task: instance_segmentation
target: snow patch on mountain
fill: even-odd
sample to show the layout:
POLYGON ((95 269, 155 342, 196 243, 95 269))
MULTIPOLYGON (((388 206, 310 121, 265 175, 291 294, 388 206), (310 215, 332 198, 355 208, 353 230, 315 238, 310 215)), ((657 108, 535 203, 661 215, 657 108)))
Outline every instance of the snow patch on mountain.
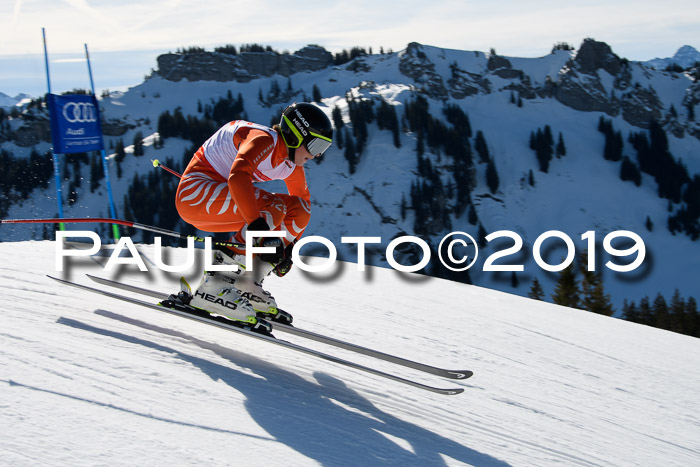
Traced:
POLYGON ((9 109, 16 106, 22 105, 30 100, 30 96, 26 94, 22 93, 19 94, 14 97, 8 96, 7 94, 0 92, 0 108, 9 109))

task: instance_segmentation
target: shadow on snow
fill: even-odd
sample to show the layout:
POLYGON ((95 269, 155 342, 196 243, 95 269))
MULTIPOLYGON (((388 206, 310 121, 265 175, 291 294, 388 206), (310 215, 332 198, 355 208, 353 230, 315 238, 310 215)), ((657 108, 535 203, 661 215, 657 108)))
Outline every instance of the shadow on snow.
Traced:
MULTIPOLYGON (((96 310, 99 315, 146 329, 186 340, 223 358, 252 371, 253 375, 140 338, 101 328, 72 319, 60 318, 58 323, 172 354, 195 366, 214 381, 222 381, 246 396, 245 404, 249 414, 271 437, 323 465, 341 466, 348 465, 400 465, 441 466, 446 464, 441 454, 464 463, 481 466, 507 466, 504 462, 386 413, 375 406, 371 401, 332 376, 319 372, 314 373, 316 384, 274 364, 251 355, 198 339, 182 332, 157 326, 104 310, 96 310), (404 449, 382 433, 402 440, 409 445, 411 450, 404 449)), ((242 433, 230 431, 231 435, 248 436, 242 433)), ((178 423, 177 421, 161 419, 167 422, 178 423)))

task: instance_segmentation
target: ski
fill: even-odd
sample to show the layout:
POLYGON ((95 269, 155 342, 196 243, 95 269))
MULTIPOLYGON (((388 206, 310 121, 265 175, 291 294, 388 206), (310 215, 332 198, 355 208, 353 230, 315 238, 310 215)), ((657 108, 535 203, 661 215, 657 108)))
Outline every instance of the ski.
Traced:
POLYGON ((381 371, 374 368, 359 364, 300 345, 243 329, 216 319, 210 316, 202 316, 166 307, 123 295, 50 276, 46 276, 63 284, 147 308, 175 315, 244 335, 302 353, 384 378, 420 389, 443 395, 455 395, 463 392, 464 388, 440 388, 426 385, 416 381, 381 371))
MULTIPOLYGON (((355 352, 367 356, 423 372, 450 379, 466 379, 473 375, 473 371, 465 370, 451 370, 417 362, 338 339, 282 323, 272 322, 274 330, 283 332, 332 346, 355 352)), ((148 289, 87 274, 88 278, 100 284, 148 296, 158 300, 165 300, 169 295, 148 289)))

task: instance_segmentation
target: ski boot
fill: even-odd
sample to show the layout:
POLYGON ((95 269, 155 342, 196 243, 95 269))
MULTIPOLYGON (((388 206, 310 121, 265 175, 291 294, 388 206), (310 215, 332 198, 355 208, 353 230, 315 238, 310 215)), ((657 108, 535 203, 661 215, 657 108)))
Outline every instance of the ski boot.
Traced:
POLYGON ((176 309, 200 316, 210 317, 217 321, 224 321, 237 327, 273 337, 271 333, 272 325, 264 319, 257 317, 256 312, 248 301, 241 294, 239 290, 234 287, 218 273, 210 272, 205 272, 201 282, 193 294, 185 279, 181 279, 181 291, 177 294, 170 295, 168 299, 162 302, 161 305, 176 309), (217 319, 216 315, 221 315, 222 319, 217 319))
POLYGON ((274 268, 274 264, 262 261, 257 256, 253 256, 253 266, 251 271, 247 271, 245 267, 245 256, 217 250, 214 254, 213 265, 238 265, 238 270, 234 272, 217 272, 221 279, 237 289, 240 293, 241 297, 247 300, 255 311, 258 318, 262 318, 271 321, 291 325, 293 319, 291 314, 278 308, 274 297, 261 286, 265 277, 271 273, 274 268))

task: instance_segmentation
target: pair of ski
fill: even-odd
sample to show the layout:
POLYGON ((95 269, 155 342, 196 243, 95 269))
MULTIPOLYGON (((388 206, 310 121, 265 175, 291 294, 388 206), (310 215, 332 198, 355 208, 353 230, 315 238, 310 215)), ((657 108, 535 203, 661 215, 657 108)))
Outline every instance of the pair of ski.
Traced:
MULTIPOLYGON (((123 301, 197 321, 238 333, 333 362, 338 364, 425 390, 440 394, 451 395, 462 393, 464 388, 440 388, 427 385, 414 380, 391 374, 374 368, 349 361, 306 347, 287 341, 246 330, 227 323, 223 320, 217 320, 212 316, 195 314, 163 306, 128 296, 118 294, 105 289, 92 287, 53 277, 47 276, 61 283, 123 301)), ((324 335, 285 324, 273 322, 274 331, 278 331, 294 335, 339 348, 419 371, 450 379, 466 379, 474 374, 468 370, 450 370, 417 362, 390 354, 364 347, 324 335)), ((167 295, 149 289, 94 276, 86 275, 92 280, 100 284, 150 297, 160 301, 166 299, 167 295)))

